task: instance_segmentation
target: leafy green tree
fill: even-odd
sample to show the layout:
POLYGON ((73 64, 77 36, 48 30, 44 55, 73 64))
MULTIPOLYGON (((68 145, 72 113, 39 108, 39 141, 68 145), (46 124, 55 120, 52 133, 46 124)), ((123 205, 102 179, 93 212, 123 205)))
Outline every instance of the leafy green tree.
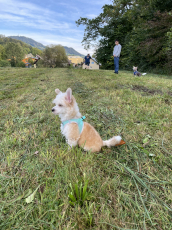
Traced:
MULTIPOLYGON (((167 12, 162 12, 162 13, 159 11, 154 14, 154 18, 143 25, 144 30, 146 35, 144 39, 137 48, 140 53, 141 56, 144 57, 149 66, 150 66, 157 69, 162 69, 166 68, 166 65, 169 61, 167 56, 167 52, 166 47, 168 46, 169 42, 167 34, 170 30, 172 23, 172 19, 171 15, 167 12)), ((172 50, 170 46, 169 47, 168 51, 169 55, 172 50)), ((172 70, 172 64, 168 63, 171 65, 171 72, 172 70)))
MULTIPOLYGON (((165 51, 167 55, 168 62, 166 63, 166 67, 167 69, 171 70, 172 66, 172 28, 169 29, 171 30, 167 32, 167 46, 165 47, 165 51)), ((168 71, 170 72, 172 71, 168 71)))
POLYGON ((32 58, 29 58, 28 60, 28 64, 29 62, 32 66, 34 62, 32 58))
POLYGON ((64 63, 67 63, 68 61, 68 59, 64 48, 62 47, 64 46, 58 45, 50 45, 52 46, 47 46, 43 52, 43 56, 44 66, 49 67, 62 67, 64 63))
POLYGON ((31 53, 31 49, 28 47, 23 47, 23 52, 24 54, 28 54, 31 53))
POLYGON ((36 62, 36 67, 38 68, 42 68, 46 65, 44 65, 44 60, 43 59, 39 59, 37 63, 36 62))
POLYGON ((169 59, 167 59, 167 54, 164 49, 168 46, 168 58, 171 51, 167 43, 169 44, 170 39, 167 33, 170 29, 172 15, 169 13, 172 9, 172 2, 168 0, 167 1, 157 0, 113 0, 111 5, 103 5, 103 13, 93 19, 81 18, 76 22, 77 26, 84 25, 85 27, 85 31, 82 43, 86 49, 91 46, 96 47, 95 57, 101 63, 103 68, 110 69, 114 67, 112 52, 113 52, 115 38, 119 40, 122 47, 120 62, 120 68, 131 69, 133 65, 139 65, 139 70, 143 70, 155 68, 161 63, 161 68, 165 66, 169 59))
POLYGON ((132 16, 127 14, 133 4, 132 1, 113 1, 113 5, 107 5, 103 6, 103 12, 97 17, 93 19, 81 18, 75 23, 79 26, 81 24, 86 26, 85 31, 84 37, 82 42, 86 49, 92 45, 96 44, 97 47, 95 55, 97 60, 101 63, 103 68, 109 69, 113 68, 113 61, 112 57, 113 53, 113 49, 115 44, 115 39, 118 39, 123 48, 125 42, 125 38, 128 33, 132 30, 132 26, 133 22, 130 18, 132 16))
POLYGON ((160 11, 161 12, 168 11, 168 12, 172 10, 172 1, 170 0, 164 0, 166 1, 162 0, 152 0, 152 6, 156 8, 155 9, 160 11))
POLYGON ((12 42, 20 45, 20 47, 21 45, 24 51, 26 48, 26 52, 23 53, 30 53, 31 51, 32 46, 25 43, 19 40, 13 39, 9 37, 5 37, 4 35, 0 35, 0 45, 4 46, 5 47, 8 43, 12 42))
POLYGON ((0 47, 0 60, 5 59, 6 54, 5 53, 5 49, 1 44, 0 47))
POLYGON ((9 42, 9 44, 8 42, 5 46, 6 54, 7 59, 11 59, 11 66, 15 66, 15 63, 19 62, 23 59, 24 55, 23 49, 21 45, 20 44, 20 43, 9 42))
POLYGON ((31 49, 31 54, 32 52, 33 56, 40 55, 38 56, 42 56, 43 52, 43 51, 37 48, 33 47, 31 49))
POLYGON ((5 60, 0 60, 0 67, 11 67, 11 65, 9 61, 5 60))
POLYGON ((25 68, 25 63, 21 61, 20 63, 19 61, 16 65, 16 67, 20 67, 25 68))

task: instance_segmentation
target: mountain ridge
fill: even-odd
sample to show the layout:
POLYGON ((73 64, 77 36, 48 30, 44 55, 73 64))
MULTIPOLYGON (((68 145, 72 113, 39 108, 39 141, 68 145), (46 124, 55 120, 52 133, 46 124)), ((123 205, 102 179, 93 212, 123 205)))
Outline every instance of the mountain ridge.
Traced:
MULTIPOLYGON (((10 38, 22 41, 23 42, 32 46, 33 47, 37 48, 41 50, 45 49, 46 45, 45 47, 43 44, 36 41, 34 39, 23 36, 9 36, 10 38)), ((65 50, 67 55, 75 55, 84 57, 83 56, 85 55, 81 54, 71 47, 63 46, 65 50)))

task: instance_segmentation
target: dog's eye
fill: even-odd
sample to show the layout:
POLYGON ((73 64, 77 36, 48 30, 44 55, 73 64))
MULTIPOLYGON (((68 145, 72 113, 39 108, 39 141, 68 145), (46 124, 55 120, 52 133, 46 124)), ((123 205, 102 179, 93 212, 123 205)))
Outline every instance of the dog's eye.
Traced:
POLYGON ((61 107, 64 105, 60 104, 57 106, 61 107))

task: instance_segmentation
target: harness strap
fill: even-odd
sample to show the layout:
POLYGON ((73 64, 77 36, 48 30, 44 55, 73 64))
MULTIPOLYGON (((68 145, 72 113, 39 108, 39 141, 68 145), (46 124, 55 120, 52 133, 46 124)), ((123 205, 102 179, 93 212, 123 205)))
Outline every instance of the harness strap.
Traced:
POLYGON ((77 123, 78 125, 80 135, 83 129, 84 122, 82 121, 87 117, 83 116, 83 117, 76 119, 72 119, 62 122, 63 126, 63 128, 66 124, 71 123, 77 123))

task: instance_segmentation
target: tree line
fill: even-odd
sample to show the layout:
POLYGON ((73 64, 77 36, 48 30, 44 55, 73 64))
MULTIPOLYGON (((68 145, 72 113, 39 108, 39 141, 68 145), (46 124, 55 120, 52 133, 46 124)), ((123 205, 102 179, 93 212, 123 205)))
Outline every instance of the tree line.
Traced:
POLYGON ((140 71, 149 71, 159 73, 172 73, 172 1, 170 0, 117 0, 113 0, 112 4, 103 6, 103 12, 98 16, 92 19, 85 18, 81 18, 76 22, 77 26, 81 25, 85 25, 85 31, 82 43, 87 50, 91 46, 95 47, 95 56, 98 62, 102 63, 102 68, 109 69, 113 69, 113 57, 112 55, 115 39, 119 40, 122 47, 120 62, 120 67, 124 69, 131 70, 133 65, 138 66, 140 71))
MULTIPOLYGON (((53 45, 45 47, 43 51, 37 48, 31 46, 19 40, 13 39, 0 34, 0 67, 5 67, 9 66, 14 67, 25 67, 25 64, 21 61, 24 59, 25 55, 31 53, 34 57, 37 55, 41 56, 42 59, 37 62, 37 67, 59 67, 63 66, 64 63, 68 63, 68 58, 66 54, 65 49, 60 45, 53 45)), ((33 63, 32 59, 29 59, 29 63, 34 64, 33 63)))

